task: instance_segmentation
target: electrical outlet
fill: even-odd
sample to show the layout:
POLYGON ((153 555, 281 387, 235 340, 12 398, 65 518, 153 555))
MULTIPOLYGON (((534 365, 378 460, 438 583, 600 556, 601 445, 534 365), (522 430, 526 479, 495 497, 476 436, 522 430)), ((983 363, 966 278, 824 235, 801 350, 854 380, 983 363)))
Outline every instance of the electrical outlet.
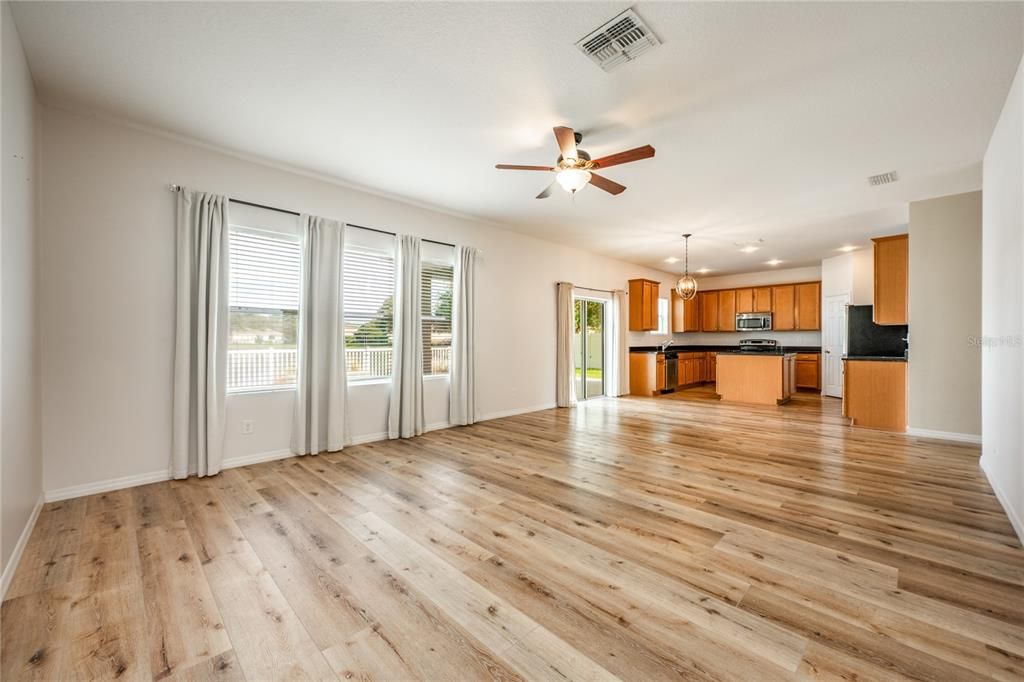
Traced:
POLYGON ((241 425, 241 430, 243 435, 250 435, 254 433, 254 422, 251 420, 242 420, 241 425))

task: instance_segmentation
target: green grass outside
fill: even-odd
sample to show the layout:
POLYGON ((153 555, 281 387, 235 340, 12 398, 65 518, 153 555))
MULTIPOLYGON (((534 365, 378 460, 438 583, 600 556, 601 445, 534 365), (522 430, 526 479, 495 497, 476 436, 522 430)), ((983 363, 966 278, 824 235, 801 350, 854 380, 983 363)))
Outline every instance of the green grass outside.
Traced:
MULTIPOLYGON (((587 368, 587 378, 592 379, 601 379, 603 375, 603 370, 594 368, 587 368)), ((575 375, 578 379, 581 375, 581 368, 575 368, 575 375)))

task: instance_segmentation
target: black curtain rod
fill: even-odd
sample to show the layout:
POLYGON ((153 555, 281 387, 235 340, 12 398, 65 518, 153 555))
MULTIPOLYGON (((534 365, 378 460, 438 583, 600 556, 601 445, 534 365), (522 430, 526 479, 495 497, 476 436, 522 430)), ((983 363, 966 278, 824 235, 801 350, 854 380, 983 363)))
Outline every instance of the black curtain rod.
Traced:
MULTIPOLYGON (((301 215, 300 213, 290 210, 232 198, 228 198, 230 202, 282 213, 292 215, 297 217, 301 215)), ((345 225, 355 228, 393 236, 397 236, 397 233, 381 229, 363 226, 349 223, 345 223, 345 225)), ((423 238, 421 238, 422 241, 454 248, 454 244, 423 238)), ((171 184, 170 188, 172 192, 179 192, 182 186, 171 184)))
POLYGON ((612 290, 607 290, 588 287, 572 285, 574 289, 580 289, 611 294, 615 292, 612 290))

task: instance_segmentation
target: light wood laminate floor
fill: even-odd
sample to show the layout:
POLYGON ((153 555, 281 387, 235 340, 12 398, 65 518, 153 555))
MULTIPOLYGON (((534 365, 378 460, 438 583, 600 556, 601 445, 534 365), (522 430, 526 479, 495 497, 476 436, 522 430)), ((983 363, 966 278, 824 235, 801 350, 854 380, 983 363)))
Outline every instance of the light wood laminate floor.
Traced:
POLYGON ((667 397, 592 401, 572 410, 550 410, 430 433, 417 439, 361 445, 336 454, 290 459, 226 471, 214 478, 162 483, 45 505, 2 608, 2 679, 280 679, 439 680, 526 679, 736 680, 837 679, 1021 680, 1024 675, 1024 554, 977 464, 978 448, 845 427, 837 401, 800 393, 787 407, 751 408, 720 404, 703 388, 667 397))

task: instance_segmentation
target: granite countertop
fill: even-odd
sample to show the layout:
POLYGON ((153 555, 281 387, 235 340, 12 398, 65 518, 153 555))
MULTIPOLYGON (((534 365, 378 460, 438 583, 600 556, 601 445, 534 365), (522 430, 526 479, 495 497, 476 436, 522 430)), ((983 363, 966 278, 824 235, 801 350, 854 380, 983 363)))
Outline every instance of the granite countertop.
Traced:
MULTIPOLYGON (((731 355, 737 355, 757 357, 758 356, 769 356, 776 357, 795 354, 797 351, 789 348, 782 348, 782 349, 766 351, 743 351, 734 349, 725 351, 719 351, 718 354, 731 355)), ((808 352, 806 351, 799 351, 800 352, 808 352)))
POLYGON ((904 355, 893 356, 883 355, 847 355, 842 357, 842 360, 869 361, 896 362, 907 362, 907 357, 904 355))
MULTIPOLYGON (((739 353, 738 345, 674 345, 667 348, 665 352, 702 352, 739 353)), ((804 353, 820 353, 822 348, 815 346, 781 346, 778 350, 762 353, 765 354, 804 353)), ((652 353, 662 352, 660 346, 631 346, 629 352, 652 353)))

